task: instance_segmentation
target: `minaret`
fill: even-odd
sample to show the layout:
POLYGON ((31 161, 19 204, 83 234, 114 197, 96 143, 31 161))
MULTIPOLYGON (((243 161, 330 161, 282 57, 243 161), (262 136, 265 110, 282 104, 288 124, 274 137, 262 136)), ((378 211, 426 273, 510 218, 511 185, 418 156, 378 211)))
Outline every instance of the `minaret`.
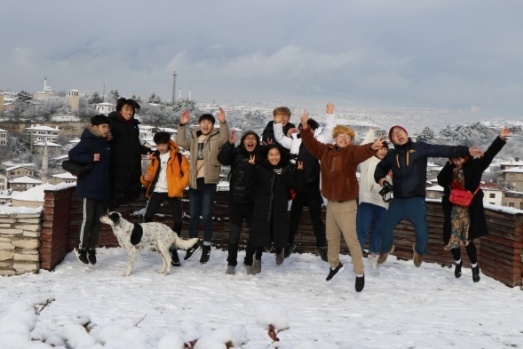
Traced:
POLYGON ((40 179, 43 185, 44 184, 48 182, 48 156, 47 139, 45 139, 44 142, 44 153, 42 159, 41 169, 40 178, 40 179))
POLYGON ((188 100, 191 100, 191 88, 189 88, 188 100))
POLYGON ((172 98, 172 102, 173 106, 176 100, 175 96, 176 90, 176 79, 177 75, 176 71, 173 71, 173 81, 172 98))
POLYGON ((181 88, 179 88, 178 95, 178 100, 181 100, 181 88))

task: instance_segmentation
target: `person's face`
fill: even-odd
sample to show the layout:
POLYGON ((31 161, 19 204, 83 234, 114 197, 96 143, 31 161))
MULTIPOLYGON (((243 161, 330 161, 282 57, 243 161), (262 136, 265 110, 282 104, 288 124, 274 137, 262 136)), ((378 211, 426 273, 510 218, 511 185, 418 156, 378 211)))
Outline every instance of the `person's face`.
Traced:
POLYGON ((341 133, 336 136, 335 141, 336 146, 340 148, 344 148, 351 144, 352 139, 351 139, 350 135, 344 134, 345 133, 341 133))
POLYGON ((96 130, 97 130, 102 137, 107 138, 109 134, 110 130, 110 125, 108 124, 99 124, 101 125, 96 125, 92 127, 96 130))
POLYGON ((281 118, 282 126, 285 127, 289 121, 290 119, 290 115, 285 114, 281 113, 276 114, 279 115, 281 118))
POLYGON ((167 143, 159 143, 161 144, 156 144, 157 150, 158 150, 160 154, 166 154, 169 149, 169 144, 167 143))
POLYGON ((275 166, 279 164, 281 159, 281 155, 278 149, 277 148, 273 148, 269 150, 268 155, 268 160, 271 165, 275 166))
POLYGON ((253 152, 255 149, 257 145, 258 141, 256 136, 251 134, 252 135, 248 135, 244 138, 243 143, 244 148, 249 152, 253 152))
POLYGON ((461 166, 465 163, 465 159, 463 158, 453 158, 455 159, 451 159, 452 164, 457 167, 463 167, 461 166))
POLYGON ((135 111, 134 107, 128 104, 126 104, 121 108, 120 113, 120 115, 126 120, 130 120, 133 116, 135 112, 135 111))
POLYGON ((401 145, 407 143, 408 139, 407 133, 401 128, 397 127, 394 127, 391 134, 392 138, 391 140, 394 144, 401 145))
POLYGON ((207 135, 213 130, 214 126, 214 125, 211 121, 207 119, 203 119, 199 124, 200 131, 201 131, 203 135, 207 135))
POLYGON ((384 147, 380 148, 377 152, 376 155, 377 158, 382 159, 384 158, 388 151, 388 149, 389 148, 384 147))

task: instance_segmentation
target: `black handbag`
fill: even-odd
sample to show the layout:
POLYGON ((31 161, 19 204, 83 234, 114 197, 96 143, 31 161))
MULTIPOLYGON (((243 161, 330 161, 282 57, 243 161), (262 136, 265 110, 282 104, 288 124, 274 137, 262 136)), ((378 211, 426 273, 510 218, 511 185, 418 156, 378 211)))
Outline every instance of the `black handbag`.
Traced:
POLYGON ((75 176, 80 179, 84 177, 91 170, 95 163, 83 164, 76 163, 70 160, 64 160, 62 163, 62 168, 68 172, 69 172, 75 176))

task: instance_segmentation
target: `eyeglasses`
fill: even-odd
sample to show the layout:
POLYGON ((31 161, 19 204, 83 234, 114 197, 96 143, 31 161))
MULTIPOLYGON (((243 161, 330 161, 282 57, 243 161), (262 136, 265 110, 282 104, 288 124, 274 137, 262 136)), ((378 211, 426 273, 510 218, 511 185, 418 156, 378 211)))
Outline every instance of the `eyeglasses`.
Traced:
POLYGON ((344 139, 351 140, 351 136, 349 135, 342 134, 338 134, 336 137, 341 140, 342 139, 344 139))

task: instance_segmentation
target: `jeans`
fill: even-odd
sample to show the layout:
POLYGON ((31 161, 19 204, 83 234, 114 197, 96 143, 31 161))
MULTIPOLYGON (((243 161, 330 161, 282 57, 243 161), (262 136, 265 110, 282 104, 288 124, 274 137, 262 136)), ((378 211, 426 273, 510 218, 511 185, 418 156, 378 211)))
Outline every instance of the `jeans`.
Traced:
POLYGON ((190 218, 189 237, 192 238, 198 237, 199 217, 202 216, 204 228, 204 242, 212 242, 212 217, 215 194, 216 194, 216 184, 205 184, 203 178, 197 178, 197 189, 189 188, 189 210, 190 218))
POLYGON ((372 254, 378 254, 380 250, 381 232, 383 224, 387 211, 384 207, 377 205, 363 202, 359 204, 356 221, 357 236, 362 249, 362 251, 368 239, 369 245, 369 252, 372 254))
POLYGON ((409 220, 413 226, 415 231, 416 239, 415 249, 418 254, 422 255, 427 253, 426 247, 428 242, 427 214, 425 198, 417 196, 419 197, 401 198, 393 198, 389 205, 383 226, 382 235, 382 244, 380 252, 387 253, 391 250, 394 238, 393 230, 396 225, 405 218, 409 220))

